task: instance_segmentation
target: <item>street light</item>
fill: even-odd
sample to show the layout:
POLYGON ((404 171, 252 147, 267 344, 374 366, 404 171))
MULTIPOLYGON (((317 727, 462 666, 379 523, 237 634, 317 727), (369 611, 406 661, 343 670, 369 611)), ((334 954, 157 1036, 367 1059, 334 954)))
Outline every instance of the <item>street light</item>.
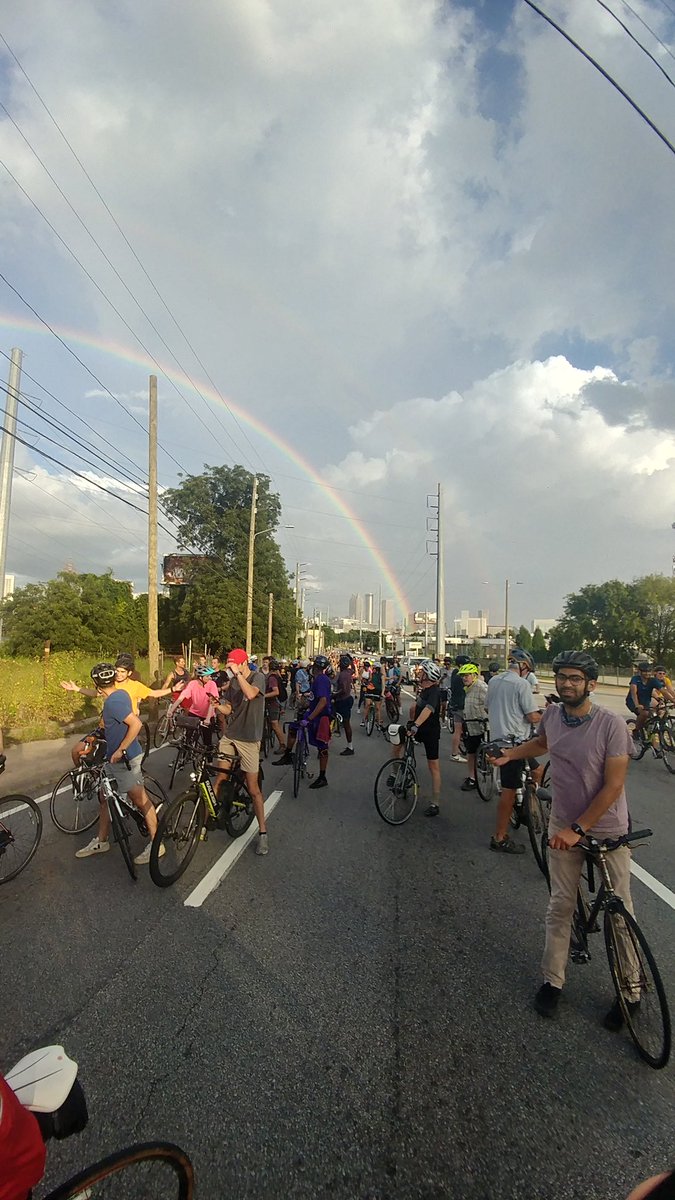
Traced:
MULTIPOLYGON (((254 527, 255 513, 255 505, 252 510, 252 526, 249 538, 249 551, 247 585, 246 641, 246 651, 249 656, 252 650, 252 630, 253 596, 254 550, 255 538, 264 534, 275 532, 275 527, 269 527, 262 530, 255 531, 254 527)), ((291 529, 295 526, 287 525, 278 527, 284 529, 291 529)))
MULTIPOLYGON (((510 646, 509 619, 509 591, 511 584, 507 577, 505 583, 505 606, 504 610, 505 640, 505 668, 508 669, 510 646)), ((516 586, 522 586, 524 581, 514 581, 516 586)), ((489 585, 490 581, 482 581, 484 585, 489 585)))

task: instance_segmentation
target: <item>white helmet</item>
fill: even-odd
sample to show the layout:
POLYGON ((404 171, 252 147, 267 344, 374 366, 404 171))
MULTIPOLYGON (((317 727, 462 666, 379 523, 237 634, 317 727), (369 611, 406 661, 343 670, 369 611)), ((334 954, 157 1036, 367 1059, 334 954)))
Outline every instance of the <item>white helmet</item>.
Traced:
POLYGON ((431 660, 427 659, 420 664, 420 669, 423 674, 425 674, 428 680, 436 682, 440 680, 441 674, 441 670, 440 666, 431 660))

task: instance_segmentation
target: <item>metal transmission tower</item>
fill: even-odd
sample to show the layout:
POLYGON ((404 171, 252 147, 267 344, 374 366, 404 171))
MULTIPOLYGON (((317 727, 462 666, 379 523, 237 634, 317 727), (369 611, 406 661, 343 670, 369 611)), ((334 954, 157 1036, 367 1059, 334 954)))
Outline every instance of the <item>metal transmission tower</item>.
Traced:
MULTIPOLYGON (((11 354, 4 422, 4 429, 0 451, 0 599, 4 599, 8 532, 10 519, 12 481, 15 445, 16 421, 20 384, 22 353, 21 349, 13 348, 11 354)), ((2 636, 2 621, 0 617, 0 640, 2 636)))
POLYGON ((426 520, 427 532, 435 536, 427 540, 427 553, 437 558, 436 589, 436 657, 442 659, 445 654, 445 613, 444 580, 443 527, 443 497, 442 486, 439 482, 437 489, 437 495, 427 495, 427 506, 431 513, 426 520))

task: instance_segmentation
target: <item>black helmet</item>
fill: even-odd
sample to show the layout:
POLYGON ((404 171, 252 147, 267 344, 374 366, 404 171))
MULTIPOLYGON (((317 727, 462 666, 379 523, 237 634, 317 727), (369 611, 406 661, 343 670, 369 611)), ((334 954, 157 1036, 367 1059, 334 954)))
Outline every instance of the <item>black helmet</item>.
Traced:
POLYGON ((269 670, 275 672, 279 670, 280 666, 279 662, 276 658, 270 657, 269 660, 269 670))
POLYGON ((488 667, 488 672, 498 672, 500 669, 500 663, 494 659, 493 661, 489 662, 488 667))
POLYGON ((598 676, 598 666, 596 662, 589 654, 584 651, 569 650, 560 652, 554 659, 552 665, 555 674, 561 667, 576 667, 586 675, 587 679, 593 680, 597 680, 598 676))
POLYGON ((651 664, 645 660, 641 660, 636 664, 638 672, 639 671, 647 672, 652 670, 651 664))
POLYGON ((466 664, 470 662, 470 658, 466 655, 458 655, 455 659, 455 663, 458 667, 466 664))
POLYGON ((135 663, 133 656, 127 652, 122 652, 117 657, 115 661, 115 667, 119 667, 131 672, 134 669, 135 663))
POLYGON ((509 661, 514 661, 518 663, 523 663, 527 666, 529 670, 533 672, 535 668, 534 660, 531 654, 527 651, 517 646, 515 649, 509 652, 509 661))
POLYGON ((327 657, 321 654, 315 656, 313 665, 317 669, 322 671, 326 669, 329 665, 329 661, 327 657))
POLYGON ((664 674, 667 670, 667 666, 659 664, 653 667, 653 670, 655 674, 659 672, 664 672, 664 674))
POLYGON ((111 685, 115 680, 115 668, 112 664, 106 663, 99 663, 92 668, 90 675, 97 686, 106 687, 111 685))
POLYGON ((351 654, 345 653, 340 656, 339 663, 340 669, 346 669, 353 665, 353 660, 351 654))

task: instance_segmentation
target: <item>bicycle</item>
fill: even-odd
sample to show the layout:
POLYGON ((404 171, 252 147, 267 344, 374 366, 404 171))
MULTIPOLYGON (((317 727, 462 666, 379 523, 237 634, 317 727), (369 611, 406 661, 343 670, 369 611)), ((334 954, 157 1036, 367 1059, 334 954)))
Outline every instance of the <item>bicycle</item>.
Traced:
POLYGON ((184 769, 188 764, 192 764, 195 770, 202 746, 210 750, 212 726, 205 726, 200 718, 193 714, 178 710, 175 715, 177 728, 180 732, 175 744, 176 756, 173 763, 169 785, 169 792, 173 789, 176 775, 184 769))
POLYGON ((637 761, 641 760, 651 747, 654 758, 661 758, 669 773, 675 774, 675 717, 671 711, 673 706, 662 701, 651 713, 647 721, 637 734, 635 732, 636 718, 628 718, 626 722, 632 734, 634 748, 632 757, 637 761))
MULTIPOLYGON (((99 796, 102 776, 105 772, 104 760, 82 762, 79 767, 64 774, 55 784, 50 799, 50 817, 55 826, 63 833, 70 835, 84 833, 97 822, 100 808, 99 796)), ((155 803, 155 807, 166 802, 166 793, 157 780, 142 768, 144 787, 155 803)), ((105 755, 105 742, 101 743, 105 755)))
POLYGON ((399 694, 389 689, 387 689, 384 696, 387 716, 390 723, 398 723, 400 719, 400 705, 399 694))
POLYGON ((393 758, 384 763, 377 774, 374 785, 374 798, 377 812, 386 823, 393 825, 401 825, 411 817, 417 803, 418 795, 418 784, 414 737, 405 733, 405 743, 403 755, 398 758, 393 758))
MULTIPOLYGON (((149 830, 142 814, 125 794, 120 793, 116 780, 107 774, 104 763, 91 769, 97 773, 99 803, 107 805, 114 840, 119 846, 124 862, 133 881, 137 880, 137 872, 130 846, 129 820, 134 823, 143 837, 148 837, 149 830)), ((169 800, 158 781, 144 774, 144 785, 155 802, 159 800, 157 807, 165 806, 169 800)))
POLYGON ((263 729, 260 746, 261 757, 267 758, 269 754, 274 748, 274 740, 275 736, 272 727, 269 711, 266 704, 264 714, 263 729))
MULTIPOLYGON (((222 755, 230 761, 229 775, 216 794, 211 778, 221 771, 208 761, 210 753, 204 750, 198 757, 198 769, 192 774, 192 786, 168 803, 159 816, 157 833, 150 849, 149 870, 152 881, 159 887, 167 887, 176 882, 188 867, 196 851, 203 830, 207 832, 214 828, 225 829, 232 838, 240 837, 251 825, 254 815, 252 802, 238 756, 222 755), (165 855, 160 856, 160 847, 164 844, 165 855)), ((261 785, 264 777, 261 768, 258 776, 261 785)))
POLYGON ((671 1049, 671 1022, 665 990, 652 952, 636 920, 627 910, 622 899, 614 891, 605 854, 653 835, 651 830, 644 829, 613 839, 606 839, 601 842, 589 835, 579 845, 585 856, 586 874, 581 877, 586 882, 589 895, 585 896, 580 882, 572 925, 570 955, 574 963, 587 963, 592 958, 588 946, 588 934, 599 931, 598 916, 604 912, 604 941, 614 988, 627 1028, 641 1058, 655 1069, 664 1068, 669 1060, 671 1049), (595 869, 600 874, 600 884, 592 904, 590 898, 596 892, 595 869))
POLYGON ((176 713, 170 711, 170 704, 159 717, 154 733, 153 738, 155 748, 160 749, 166 742, 170 742, 177 736, 176 717, 176 713))
MULTIPOLYGON (((37 850, 42 834, 42 816, 39 806, 31 797, 17 794, 0 797, 0 885, 14 878, 28 865, 37 850)), ((4 756, 0 756, 3 760, 0 764, 0 775, 5 769, 4 756)))
MULTIPOLYGON (((293 797, 297 797, 299 791, 301 778, 312 778, 312 773, 308 771, 307 766, 310 750, 306 724, 302 720, 297 722, 296 738, 292 754, 293 776, 293 797)), ((283 729, 287 731, 290 722, 286 722, 283 729)))
POLYGON ((331 737, 341 738, 343 729, 343 717, 337 712, 334 709, 330 719, 330 729, 331 737))
POLYGON ((180 1147, 167 1142, 151 1142, 131 1146, 115 1153, 87 1168, 51 1192, 43 1200, 84 1200, 95 1195, 139 1196, 146 1200, 192 1200, 194 1193, 194 1171, 190 1159, 180 1147), (119 1179, 119 1183, 106 1186, 105 1182, 114 1176, 119 1179))

